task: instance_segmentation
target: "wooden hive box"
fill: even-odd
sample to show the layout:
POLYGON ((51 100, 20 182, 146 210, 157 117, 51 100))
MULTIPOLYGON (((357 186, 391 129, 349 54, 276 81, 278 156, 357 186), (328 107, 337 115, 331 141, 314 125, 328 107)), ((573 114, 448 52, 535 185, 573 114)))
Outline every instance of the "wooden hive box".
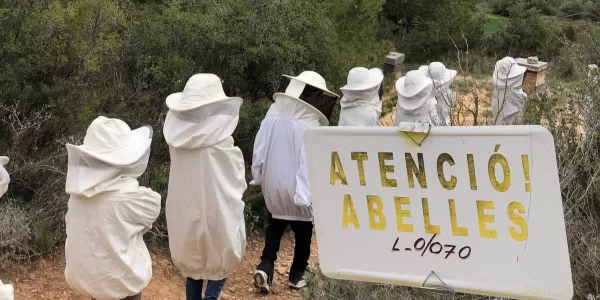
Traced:
POLYGON ((541 93, 545 93, 547 90, 546 76, 546 72, 548 67, 548 63, 546 62, 529 63, 526 58, 516 58, 516 63, 527 68, 524 79, 523 84, 523 91, 528 94, 541 93))

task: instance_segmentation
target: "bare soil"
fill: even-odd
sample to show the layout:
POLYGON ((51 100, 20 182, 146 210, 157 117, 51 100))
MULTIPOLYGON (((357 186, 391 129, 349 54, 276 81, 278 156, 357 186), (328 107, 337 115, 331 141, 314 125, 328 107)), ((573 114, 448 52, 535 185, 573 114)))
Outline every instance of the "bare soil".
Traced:
MULTIPOLYGON (((282 241, 276 268, 274 292, 268 295, 262 295, 256 292, 252 284, 252 274, 260 259, 264 242, 262 238, 249 240, 244 259, 235 272, 227 281, 224 291, 219 298, 223 300, 269 299, 278 300, 301 299, 299 292, 290 290, 287 285, 289 270, 293 256, 293 247, 294 243, 293 232, 285 234, 282 241)), ((58 250, 53 256, 33 263, 30 267, 19 270, 13 270, 0 275, 0 277, 4 282, 13 284, 15 288, 15 300, 51 299, 64 300, 90 300, 81 296, 69 288, 64 279, 64 271, 65 265, 63 248, 58 250)), ((153 277, 149 286, 143 291, 143 300, 185 300, 185 280, 171 262, 168 255, 152 253, 153 267, 153 277)), ((310 263, 310 268, 314 269, 317 262, 316 236, 313 240, 310 263)))

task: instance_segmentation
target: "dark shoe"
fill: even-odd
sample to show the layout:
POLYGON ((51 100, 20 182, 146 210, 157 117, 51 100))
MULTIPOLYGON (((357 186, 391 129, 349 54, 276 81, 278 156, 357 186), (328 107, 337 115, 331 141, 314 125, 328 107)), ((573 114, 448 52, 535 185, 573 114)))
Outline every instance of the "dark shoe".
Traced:
POLYGON ((260 270, 256 270, 253 275, 254 287, 258 289, 260 291, 259 292, 267 294, 270 292, 270 287, 269 283, 268 276, 264 271, 260 270))

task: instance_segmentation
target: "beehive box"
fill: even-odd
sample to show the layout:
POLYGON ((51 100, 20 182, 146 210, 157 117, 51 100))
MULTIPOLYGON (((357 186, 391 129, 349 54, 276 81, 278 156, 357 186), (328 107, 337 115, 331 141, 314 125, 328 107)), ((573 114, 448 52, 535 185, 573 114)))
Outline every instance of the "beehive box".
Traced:
POLYGON ((548 63, 546 62, 528 63, 526 58, 516 58, 516 63, 527 68, 524 78, 523 85, 523 91, 528 94, 538 93, 542 93, 546 92, 547 88, 546 77, 546 72, 548 67, 548 63))

